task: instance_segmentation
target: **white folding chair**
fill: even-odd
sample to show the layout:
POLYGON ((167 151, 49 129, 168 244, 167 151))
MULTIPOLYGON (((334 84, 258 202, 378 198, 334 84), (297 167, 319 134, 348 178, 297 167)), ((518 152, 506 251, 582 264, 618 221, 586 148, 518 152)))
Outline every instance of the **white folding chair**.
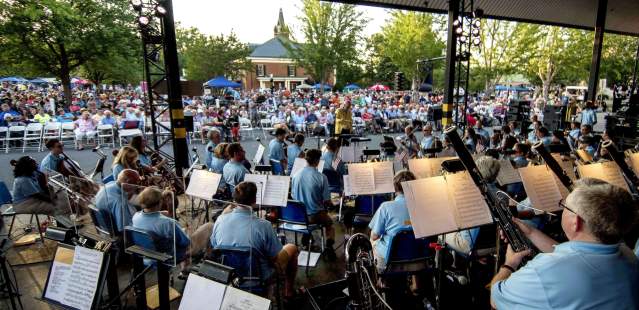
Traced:
POLYGON ((8 135, 6 139, 6 142, 5 153, 8 153, 9 148, 11 143, 11 141, 21 141, 24 139, 25 129, 26 131, 26 126, 10 126, 8 130, 8 135))
POLYGON ((40 149, 41 152, 49 139, 60 139, 62 124, 58 122, 51 122, 44 125, 44 126, 42 138, 42 145, 40 149))
POLYGON ((263 119, 261 120, 260 121, 260 127, 261 127, 265 140, 267 137, 267 131, 270 132, 274 130, 274 126, 273 128, 272 123, 269 119, 263 119))
POLYGON ((62 123, 61 126, 60 140, 61 142, 68 141, 73 141, 75 145, 76 143, 75 138, 75 134, 74 129, 75 131, 75 124, 72 122, 68 122, 66 123, 62 123))
POLYGON ((8 133, 9 131, 8 127, 0 127, 0 146, 6 148, 8 144, 7 139, 9 135, 8 133))
POLYGON ((250 120, 246 118, 239 118, 240 129, 240 133, 244 132, 248 132, 251 137, 253 137, 253 128, 250 120))
POLYGON ((122 129, 118 130, 119 145, 122 147, 123 141, 123 139, 127 139, 136 136, 143 136, 144 134, 142 130, 135 128, 137 129, 122 129))
POLYGON ((27 148, 32 148, 36 149, 40 151, 42 144, 43 128, 44 126, 40 123, 31 123, 26 126, 24 133, 23 142, 23 154, 27 148))
POLYGON ((113 126, 109 124, 104 124, 102 125, 98 125, 97 128, 98 144, 101 146, 105 144, 108 145, 110 144, 114 149, 115 147, 115 132, 113 126), (109 142, 104 142, 108 139, 109 142))

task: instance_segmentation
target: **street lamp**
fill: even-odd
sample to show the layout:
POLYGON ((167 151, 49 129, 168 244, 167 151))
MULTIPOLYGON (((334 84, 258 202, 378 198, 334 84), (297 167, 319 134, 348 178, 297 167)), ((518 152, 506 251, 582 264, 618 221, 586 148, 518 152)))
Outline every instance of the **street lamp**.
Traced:
POLYGON ((271 94, 273 94, 274 90, 274 82, 273 75, 272 73, 268 76, 270 76, 270 82, 271 90, 271 94))

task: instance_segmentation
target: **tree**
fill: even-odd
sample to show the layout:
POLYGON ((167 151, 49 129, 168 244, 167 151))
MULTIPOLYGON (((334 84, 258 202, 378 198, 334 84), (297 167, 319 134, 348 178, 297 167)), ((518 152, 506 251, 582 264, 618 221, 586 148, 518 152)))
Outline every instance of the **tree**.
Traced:
POLYGON ((143 65, 141 43, 139 39, 134 38, 129 42, 134 45, 128 45, 125 49, 118 52, 114 51, 110 53, 105 57, 89 61, 82 66, 79 71, 79 75, 83 76, 94 83, 95 85, 99 85, 105 82, 116 82, 124 84, 131 83, 136 83, 144 79, 143 72, 143 65))
POLYGON ((417 61, 441 56, 446 44, 439 38, 434 30, 433 17, 430 13, 425 13, 398 11, 393 11, 390 19, 382 29, 383 43, 382 54, 390 59, 408 79, 412 80, 412 88, 415 89, 419 86, 419 71, 417 67, 417 61))
POLYGON ((491 93, 504 75, 512 72, 513 65, 507 55, 512 54, 511 50, 514 46, 512 36, 515 29, 515 23, 506 21, 485 19, 482 22, 480 37, 481 41, 478 47, 479 53, 473 53, 471 60, 471 73, 473 77, 472 81, 478 81, 484 85, 480 86, 488 93, 491 93))
POLYGON ((325 82, 330 73, 336 70, 339 82, 340 70, 348 66, 359 63, 358 56, 357 43, 362 40, 362 32, 368 21, 360 11, 356 10, 355 6, 315 0, 302 0, 302 15, 298 18, 301 24, 302 32, 307 42, 303 44, 295 44, 291 42, 284 42, 291 57, 311 75, 313 79, 321 83, 325 82))
POLYGON ((608 85, 617 84, 627 84, 632 79, 634 60, 639 42, 639 40, 635 37, 625 36, 606 33, 604 37, 601 66, 600 77, 607 79, 608 85))
POLYGON ((236 35, 232 32, 227 36, 222 35, 216 36, 211 36, 201 33, 195 28, 178 28, 176 34, 179 53, 182 67, 185 70, 187 79, 205 81, 213 77, 222 75, 234 78, 239 78, 243 71, 251 70, 252 66, 250 60, 247 59, 251 52, 248 45, 239 41, 236 35))
POLYGON ((22 64, 39 72, 45 72, 56 75, 62 83, 67 104, 71 102, 70 73, 89 62, 106 58, 112 53, 118 53, 111 47, 118 46, 120 41, 135 32, 133 13, 127 0, 97 0, 75 1, 40 0, 22 0, 20 1, 4 1, 0 3, 0 36, 3 40, 0 52, 8 55, 10 61, 22 64))
POLYGON ((386 85, 390 85, 393 80, 393 73, 399 71, 399 69, 383 52, 384 38, 381 33, 375 33, 366 40, 365 49, 367 53, 365 58, 366 60, 364 66, 364 78, 365 84, 370 85, 377 83, 380 83, 386 85))
POLYGON ((526 73, 530 80, 538 79, 542 86, 542 94, 544 99, 548 99, 550 85, 558 80, 565 82, 573 82, 587 78, 588 72, 588 62, 592 49, 587 47, 587 42, 592 42, 592 37, 587 31, 548 26, 518 23, 513 34, 514 46, 507 57, 526 73))

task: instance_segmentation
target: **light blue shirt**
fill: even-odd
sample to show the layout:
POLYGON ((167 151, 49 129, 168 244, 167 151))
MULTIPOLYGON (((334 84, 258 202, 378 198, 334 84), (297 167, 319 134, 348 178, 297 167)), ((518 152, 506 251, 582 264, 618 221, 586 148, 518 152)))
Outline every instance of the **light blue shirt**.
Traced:
POLYGON ((122 232, 125 226, 131 225, 133 215, 136 211, 134 206, 131 205, 123 193, 119 183, 115 182, 111 182, 107 184, 96 194, 95 203, 96 208, 108 211, 116 225, 117 232, 122 232))
POLYGON ((528 133, 528 138, 527 140, 534 144, 534 143, 538 141, 538 138, 536 134, 535 130, 532 131, 528 133))
POLYGON ((138 154, 138 158, 141 164, 148 167, 152 166, 152 162, 150 158, 145 154, 140 154, 142 153, 138 154))
POLYGON ((596 122, 596 112, 592 109, 584 109, 581 113, 581 118, 582 116, 581 123, 583 125, 594 125, 596 122))
POLYGON ((284 159, 285 159, 285 155, 283 146, 283 142, 281 142, 275 138, 270 141, 269 146, 269 151, 268 156, 269 160, 275 160, 280 161, 284 159))
POLYGON ((517 156, 513 158, 513 160, 515 168, 520 168, 528 166, 529 161, 523 156, 517 156))
POLYGON ((223 180, 229 187, 230 192, 233 193, 235 186, 244 181, 244 177, 248 170, 241 163, 231 160, 223 166, 223 180))
POLYGON ((335 155, 333 152, 327 150, 327 151, 323 152, 322 157, 321 155, 321 160, 324 160, 324 165, 323 170, 329 170, 337 171, 340 175, 344 175, 347 174, 346 167, 343 161, 340 161, 336 170, 333 167, 333 160, 335 159, 335 155))
POLYGON ((213 150, 215 149, 216 145, 216 144, 210 141, 209 141, 206 146, 205 151, 206 149, 206 163, 205 163, 208 168, 211 168, 212 166, 212 161, 215 156, 214 155, 213 150))
POLYGON ((307 166, 293 176, 291 182, 291 194, 294 199, 300 201, 305 205, 307 214, 309 215, 313 215, 325 209, 323 208, 324 201, 330 200, 330 192, 328 180, 326 176, 318 171, 315 167, 307 166))
POLYGON ((209 170, 216 173, 222 174, 223 172, 224 167, 228 162, 229 161, 225 159, 221 159, 215 156, 214 155, 210 163, 209 170))
POLYGON ((388 262, 388 257, 392 240, 396 233, 402 229, 407 228, 412 228, 411 222, 404 195, 400 194, 392 201, 388 201, 381 204, 379 208, 375 213, 369 225, 370 231, 381 237, 375 243, 376 252, 380 255, 383 255, 384 260, 388 262))
POLYGON ((251 248, 257 252, 253 255, 259 255, 262 279, 266 279, 273 273, 274 269, 270 261, 274 257, 282 250, 282 246, 270 222, 253 216, 250 210, 241 207, 237 207, 231 212, 226 214, 222 214, 214 224, 213 231, 210 241, 213 248, 222 247, 245 248, 251 248))
POLYGON ((35 194, 40 193, 42 190, 38 182, 35 177, 20 176, 14 179, 12 193, 13 199, 13 203, 18 203, 22 202, 26 200, 31 196, 35 194))
POLYGON ((424 136, 421 141, 420 146, 422 150, 433 148, 435 140, 435 137, 431 135, 432 136, 424 136))
POLYGON ((112 174, 115 181, 117 181, 118 177, 118 176, 125 168, 120 164, 114 164, 116 165, 112 166, 112 174))
POLYGON ((157 244, 159 252, 175 255, 177 261, 181 261, 185 254, 191 242, 189 238, 184 232, 176 220, 163 215, 159 212, 150 212, 138 211, 133 215, 132 222, 132 226, 135 228, 141 229, 151 233, 153 237, 162 241, 157 244), (174 254, 174 249, 176 249, 174 254))
POLYGON ((111 125, 115 127, 116 125, 116 119, 113 117, 104 117, 100 120, 100 124, 103 125, 111 125))
POLYGON ((40 165, 40 166, 39 170, 48 174, 52 171, 58 171, 58 166, 62 159, 62 155, 55 155, 51 153, 50 153, 45 156, 40 165))
POLYGON ((287 148, 288 166, 288 171, 292 171, 293 166, 295 159, 295 158, 299 157, 299 156, 302 151, 302 149, 296 144, 292 144, 287 148))
POLYGON ((570 241, 557 245, 552 253, 543 253, 539 254, 518 271, 512 274, 508 279, 498 282, 492 286, 491 295, 498 309, 639 309, 639 264, 636 258, 626 246, 598 244, 594 243, 570 241))

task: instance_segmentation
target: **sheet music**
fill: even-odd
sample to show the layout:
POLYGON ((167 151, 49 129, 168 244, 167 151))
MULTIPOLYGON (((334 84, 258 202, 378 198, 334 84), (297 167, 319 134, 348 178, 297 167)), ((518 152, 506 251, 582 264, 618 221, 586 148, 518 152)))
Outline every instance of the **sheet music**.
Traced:
POLYGON ((91 308, 95 295, 102 265, 103 256, 103 252, 79 246, 75 247, 73 262, 69 278, 68 289, 63 300, 63 304, 82 310, 91 308))
POLYGON ((259 204, 266 204, 263 200, 264 194, 266 190, 267 182, 267 175, 255 174, 245 174, 244 181, 249 182, 254 182, 257 188, 256 197, 256 203, 259 204))
POLYGON ((524 185, 525 190, 530 200, 533 207, 550 212, 559 210, 558 203, 563 197, 554 178, 554 173, 545 165, 539 165, 537 166, 530 166, 519 168, 518 170, 524 185))
POLYGON ((635 174, 639 175, 639 153, 633 153, 628 156, 630 162, 629 166, 631 167, 635 174))
POLYGON ((475 184, 468 172, 449 174, 445 176, 449 195, 451 197, 449 200, 453 201, 455 218, 459 229, 473 227, 491 223, 493 222, 490 211, 479 189, 475 184))
POLYGON ((393 161, 385 161, 383 162, 379 162, 373 163, 374 178, 375 188, 375 193, 393 193, 394 191, 393 176, 394 178, 393 169, 393 161))
POLYGON ((229 286, 228 285, 221 308, 221 310, 268 310, 270 307, 270 300, 264 298, 256 295, 254 295, 236 288, 229 286))
POLYGON ((74 250, 63 247, 58 247, 51 266, 51 270, 45 292, 44 297, 48 299, 62 303, 66 292, 68 288, 69 278, 73 261, 74 250))
POLYGON ((353 194, 351 187, 349 176, 350 175, 343 175, 344 193, 345 196, 352 196, 353 194))
POLYGON ((284 207, 287 203, 289 190, 290 186, 290 176, 284 176, 268 175, 266 185, 264 191, 262 204, 270 206, 280 206, 284 207))
POLYGON ((457 225, 453 215, 453 209, 446 181, 442 175, 437 177, 425 178, 407 182, 403 182, 402 185, 411 221, 416 238, 432 236, 457 230, 457 225))
POLYGON ((227 287, 222 284, 205 278, 191 273, 188 277, 180 303, 179 310, 204 309, 219 310, 222 304, 225 292, 227 287))
POLYGON ((599 163, 595 164, 583 165, 578 166, 578 170, 581 178, 594 178, 602 180, 625 189, 627 191, 629 191, 629 188, 622 174, 620 169, 616 163, 611 161, 612 162, 607 162, 599 163))
POLYGON ((265 153, 265 147, 261 144, 259 144, 255 156, 254 154, 253 162, 254 164, 258 164, 262 162, 264 151, 265 153))
POLYGON ((436 158, 408 159, 409 170, 413 172, 417 179, 423 178, 427 178, 442 175, 441 170, 441 164, 447 160, 455 159, 458 157, 440 157, 436 158))
POLYGON ((371 194, 375 192, 375 180, 374 171, 371 165, 365 163, 360 164, 349 164, 348 166, 350 186, 352 193, 357 195, 362 194, 371 194))
MULTIPOLYGON (((292 177, 293 176, 299 171, 308 166, 308 162, 303 158, 298 158, 300 157, 296 158, 295 157, 294 163, 289 175, 292 177)), ((317 167, 318 172, 322 173, 325 161, 321 159, 317 167)))
POLYGON ((185 193, 190 196, 210 201, 216 193, 222 176, 219 174, 211 172, 204 170, 193 170, 190 181, 185 193))
POLYGON ((504 185, 521 182, 521 178, 516 170, 508 159, 499 160, 500 164, 500 169, 497 178, 498 183, 503 186, 504 185))
POLYGON ((350 163, 359 162, 365 148, 365 146, 357 145, 355 145, 355 143, 350 144, 352 145, 346 146, 342 146, 338 152, 337 156, 339 156, 342 160, 342 161, 346 163, 350 163))

